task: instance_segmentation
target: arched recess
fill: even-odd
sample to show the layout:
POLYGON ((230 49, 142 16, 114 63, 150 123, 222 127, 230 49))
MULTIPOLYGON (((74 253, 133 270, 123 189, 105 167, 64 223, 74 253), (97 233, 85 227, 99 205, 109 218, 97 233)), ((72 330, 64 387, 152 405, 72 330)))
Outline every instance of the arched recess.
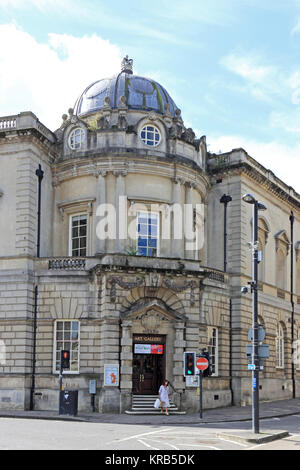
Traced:
POLYGON ((276 285, 278 289, 287 290, 287 258, 289 251, 290 243, 289 239, 285 230, 282 230, 275 235, 276 259, 276 285))
POLYGON ((183 305, 181 301, 175 293, 169 289, 165 288, 139 287, 132 289, 130 293, 126 298, 123 303, 120 312, 122 318, 125 312, 129 312, 134 305, 138 302, 146 302, 146 299, 156 299, 157 301, 161 301, 160 305, 164 304, 167 310, 174 311, 179 315, 185 317, 185 310, 183 305))
POLYGON ((266 268, 268 260, 267 259, 267 254, 266 245, 267 243, 270 230, 269 225, 264 217, 259 217, 258 222, 258 248, 261 252, 261 260, 258 266, 258 280, 262 282, 266 282, 266 268))
POLYGON ((164 350, 165 372, 172 385, 173 389, 180 394, 185 387, 182 374, 183 366, 183 353, 185 349, 185 341, 184 337, 187 318, 184 312, 184 308, 182 303, 171 289, 159 288, 139 287, 132 290, 123 303, 120 311, 121 341, 121 389, 122 393, 132 393, 135 387, 134 368, 135 355, 133 347, 134 339, 137 335, 148 336, 155 338, 163 336, 165 345, 164 350))

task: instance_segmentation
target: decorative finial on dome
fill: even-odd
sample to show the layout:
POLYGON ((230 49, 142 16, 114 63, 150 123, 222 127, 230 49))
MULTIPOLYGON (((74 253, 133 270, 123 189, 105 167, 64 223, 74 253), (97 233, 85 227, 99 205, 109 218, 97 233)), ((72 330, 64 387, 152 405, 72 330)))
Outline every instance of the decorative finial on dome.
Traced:
POLYGON ((129 74, 133 74, 133 60, 128 58, 128 54, 123 60, 121 64, 121 72, 127 73, 129 74))

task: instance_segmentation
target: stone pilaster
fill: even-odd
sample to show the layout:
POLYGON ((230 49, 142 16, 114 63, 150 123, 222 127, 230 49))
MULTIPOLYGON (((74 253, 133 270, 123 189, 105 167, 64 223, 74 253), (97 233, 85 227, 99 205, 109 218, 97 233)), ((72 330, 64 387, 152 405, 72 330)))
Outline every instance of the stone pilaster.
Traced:
POLYGON ((120 253, 124 253, 127 236, 126 211, 127 211, 126 196, 126 182, 125 178, 128 172, 125 171, 117 171, 113 173, 116 178, 115 195, 116 219, 116 229, 115 252, 120 253))
POLYGON ((189 245, 195 244, 195 240, 192 239, 195 228, 194 227, 193 203, 193 191, 194 185, 190 183, 186 183, 185 202, 184 219, 185 241, 185 259, 195 259, 195 250, 190 247, 189 245))
MULTIPOLYGON (((107 172, 103 171, 99 173, 97 179, 97 201, 96 199, 97 209, 97 211, 100 205, 106 204, 107 200, 106 182, 106 178, 107 172)), ((105 253, 106 251, 106 240, 101 238, 100 239, 97 235, 96 242, 96 253, 98 254, 105 253)))
POLYGON ((120 411, 121 413, 130 408, 131 406, 132 384, 132 374, 133 370, 132 366, 133 356, 132 321, 124 321, 122 324, 121 355, 120 388, 121 396, 120 411))
POLYGON ((184 238, 183 215, 183 211, 181 193, 181 185, 182 181, 178 178, 174 178, 173 183, 173 196, 172 231, 172 250, 171 257, 178 258, 184 258, 184 238))
POLYGON ((107 364, 119 364, 119 354, 120 356, 119 339, 120 332, 119 323, 119 319, 105 319, 101 326, 101 342, 100 340, 103 372, 103 383, 99 400, 99 411, 103 413, 113 413, 120 409, 120 388, 104 386, 104 366, 107 364))
POLYGON ((176 393, 180 395, 185 388, 185 385, 183 379, 183 366, 184 368, 183 359, 183 354, 186 346, 186 342, 184 339, 184 334, 185 324, 182 322, 178 323, 175 323, 174 327, 175 329, 174 356, 173 379, 173 385, 176 391, 176 393))

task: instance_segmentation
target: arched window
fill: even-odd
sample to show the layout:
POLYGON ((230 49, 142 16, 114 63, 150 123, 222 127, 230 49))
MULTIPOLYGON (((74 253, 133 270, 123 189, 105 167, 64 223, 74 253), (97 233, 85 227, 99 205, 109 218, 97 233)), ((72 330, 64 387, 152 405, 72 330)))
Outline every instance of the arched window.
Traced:
POLYGON ((284 331, 283 327, 281 323, 278 323, 276 335, 276 368, 280 368, 280 369, 284 368, 284 331))

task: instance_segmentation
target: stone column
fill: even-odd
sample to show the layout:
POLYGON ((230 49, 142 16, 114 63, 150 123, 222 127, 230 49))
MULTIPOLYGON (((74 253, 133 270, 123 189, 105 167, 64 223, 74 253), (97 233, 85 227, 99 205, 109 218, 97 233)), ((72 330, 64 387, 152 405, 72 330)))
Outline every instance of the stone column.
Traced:
POLYGON ((116 229, 115 252, 120 253, 124 253, 126 244, 127 236, 127 210, 126 187, 125 177, 128 173, 125 171, 117 171, 113 173, 116 178, 115 193, 116 220, 116 229))
POLYGON ((173 196, 172 219, 172 250, 171 257, 176 258, 184 258, 184 237, 183 214, 183 209, 181 197, 181 185, 182 181, 178 178, 174 178, 173 183, 173 196))
MULTIPOLYGON (((97 178, 97 193, 96 208, 96 212, 100 205, 106 204, 107 200, 106 187, 106 178, 107 172, 105 171, 100 171, 97 178)), ((96 240, 96 254, 101 254, 106 252, 106 240, 104 239, 100 239, 97 235, 96 240)))
POLYGON ((122 413, 127 410, 131 408, 132 394, 132 376, 133 368, 132 369, 133 354, 132 325, 132 321, 123 321, 122 326, 121 353, 120 386, 121 395, 120 399, 121 401, 120 406, 120 412, 122 413))
POLYGON ((174 400, 179 407, 181 404, 181 397, 182 393, 185 388, 183 377, 184 364, 183 361, 183 354, 186 346, 186 342, 184 339, 184 333, 185 325, 182 321, 174 324, 175 332, 174 351, 173 384, 176 391, 175 393, 174 400))

